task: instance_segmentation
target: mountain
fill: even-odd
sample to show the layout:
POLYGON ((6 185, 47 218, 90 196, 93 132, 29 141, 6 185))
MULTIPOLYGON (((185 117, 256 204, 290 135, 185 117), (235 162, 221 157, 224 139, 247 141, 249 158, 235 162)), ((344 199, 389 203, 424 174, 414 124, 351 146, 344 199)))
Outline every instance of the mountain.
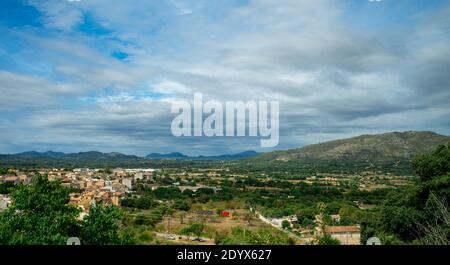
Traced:
POLYGON ((62 152, 46 151, 46 152, 28 151, 28 152, 16 153, 15 155, 17 156, 34 158, 39 157, 45 157, 60 158, 64 156, 66 154, 62 152))
POLYGON ((127 155, 116 152, 104 153, 96 151, 92 151, 75 153, 70 153, 66 154, 62 152, 58 152, 48 151, 44 152, 30 151, 19 153, 14 154, 14 156, 26 158, 49 158, 78 159, 133 159, 139 157, 132 155, 127 155))
POLYGON ((301 148, 265 153, 253 159, 253 161, 273 161, 298 162, 315 160, 320 161, 345 161, 350 162, 355 161, 376 162, 409 161, 414 155, 426 153, 431 151, 437 146, 441 144, 445 144, 450 141, 450 137, 427 131, 408 131, 406 132, 391 132, 382 134, 368 135, 363 135, 346 139, 337 140, 316 144, 309 145, 301 148))
POLYGON ((67 154, 53 151, 41 152, 32 151, 15 154, 0 155, 0 167, 18 166, 35 167, 49 166, 74 167, 84 166, 91 167, 159 167, 189 165, 196 163, 212 163, 216 161, 239 161, 236 165, 243 168, 252 168, 256 170, 269 170, 279 172, 285 172, 291 170, 295 172, 312 172, 321 171, 325 172, 364 171, 371 169, 384 170, 395 173, 406 174, 411 174, 410 160, 414 155, 430 152, 440 144, 446 144, 450 142, 450 137, 426 131, 409 131, 407 132, 392 132, 381 134, 360 136, 310 145, 294 149, 264 153, 260 154, 254 151, 248 151, 235 154, 212 156, 188 156, 178 152, 166 154, 152 153, 145 157, 141 157, 114 152, 104 153, 95 151, 74 153, 67 154))
POLYGON ((120 160, 135 159, 139 158, 139 157, 132 155, 128 155, 116 152, 104 153, 96 151, 89 151, 87 152, 83 152, 66 154, 63 158, 66 159, 88 160, 120 160))
POLYGON ((236 160, 246 158, 254 157, 260 154, 254 151, 244 151, 246 152, 236 153, 236 154, 212 156, 188 156, 178 152, 171 153, 165 154, 156 153, 152 153, 146 156, 147 158, 156 159, 168 159, 189 160, 236 160))
POLYGON ((177 152, 173 152, 171 153, 166 154, 156 153, 152 153, 146 156, 147 158, 156 159, 180 159, 187 158, 189 157, 181 153, 177 152))
POLYGON ((235 160, 247 158, 255 157, 259 155, 260 153, 254 151, 248 150, 250 151, 246 151, 234 154, 229 155, 209 156, 200 156, 194 157, 194 159, 201 160, 235 160))

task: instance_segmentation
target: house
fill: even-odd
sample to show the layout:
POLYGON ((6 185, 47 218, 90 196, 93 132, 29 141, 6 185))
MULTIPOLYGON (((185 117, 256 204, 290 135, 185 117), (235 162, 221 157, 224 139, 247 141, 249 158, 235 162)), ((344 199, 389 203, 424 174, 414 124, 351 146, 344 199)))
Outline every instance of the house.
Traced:
POLYGON ((3 195, 0 195, 0 211, 4 210, 9 207, 9 206, 11 203, 11 198, 7 196, 3 195))
POLYGON ((122 181, 122 185, 126 186, 128 189, 132 189, 132 178, 123 178, 122 181))
POLYGON ((24 174, 20 174, 19 176, 18 174, 19 181, 23 184, 29 184, 31 180, 32 179, 28 177, 28 176, 24 174))
POLYGON ((4 178, 3 181, 4 183, 11 182, 9 183, 14 183, 14 185, 19 185, 20 183, 20 178, 15 176, 8 176, 4 178))
MULTIPOLYGON (((359 245, 360 243, 360 227, 358 226, 327 226, 325 229, 326 233, 330 235, 332 237, 340 241, 342 245, 359 245)), ((320 228, 319 227, 317 233, 321 234, 320 228)))
POLYGON ((142 172, 138 172, 134 174, 134 181, 137 182, 139 180, 141 180, 141 182, 144 178, 144 176, 142 172))
POLYGON ((120 196, 123 194, 120 192, 113 192, 110 196, 110 201, 112 205, 119 206, 120 200, 120 196))

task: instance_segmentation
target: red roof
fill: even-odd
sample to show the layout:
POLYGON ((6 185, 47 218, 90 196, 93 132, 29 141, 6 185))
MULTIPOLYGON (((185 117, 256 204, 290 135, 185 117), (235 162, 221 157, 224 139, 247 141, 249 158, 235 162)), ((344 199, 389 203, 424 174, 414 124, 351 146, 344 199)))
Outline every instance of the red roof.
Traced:
POLYGON ((230 216, 230 212, 226 211, 222 211, 221 214, 222 217, 229 217, 230 216))

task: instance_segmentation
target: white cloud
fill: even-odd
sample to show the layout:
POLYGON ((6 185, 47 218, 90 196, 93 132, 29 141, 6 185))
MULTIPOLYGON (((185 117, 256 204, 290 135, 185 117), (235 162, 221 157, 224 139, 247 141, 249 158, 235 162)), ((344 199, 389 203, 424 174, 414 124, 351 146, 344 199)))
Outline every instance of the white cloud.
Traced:
MULTIPOLYGON (((341 1, 324 1, 289 0, 283 1, 255 0, 238 7, 228 8, 222 5, 220 14, 213 12, 219 8, 212 0, 193 3, 177 1, 164 2, 160 1, 91 1, 78 3, 36 2, 37 7, 44 12, 47 26, 69 31, 79 24, 83 12, 89 11, 96 20, 113 31, 107 37, 89 36, 78 32, 57 32, 48 37, 26 31, 24 39, 32 43, 40 53, 33 56, 33 60, 48 62, 52 74, 61 80, 0 71, 0 97, 5 103, 4 110, 45 102, 45 111, 29 112, 18 118, 32 130, 34 136, 20 140, 8 138, 14 146, 57 143, 75 149, 79 147, 144 153, 148 150, 201 152, 230 152, 253 148, 252 142, 247 139, 235 139, 232 145, 222 139, 174 139, 170 134, 170 102, 176 98, 192 99, 192 92, 201 92, 210 100, 280 100, 281 147, 294 146, 361 133, 416 129, 436 130, 442 133, 449 133, 449 125, 445 116, 448 112, 450 99, 448 78, 450 66, 450 43, 444 33, 448 32, 450 8, 445 8, 413 19, 415 24, 390 29, 390 35, 383 31, 359 31, 344 16, 345 4, 341 1), (110 53, 117 50, 123 50, 131 54, 125 63, 111 58, 110 53), (56 106, 61 96, 68 101, 81 99, 82 105, 56 106)), ((10 135, 14 135, 19 126, 7 126, 10 135)))

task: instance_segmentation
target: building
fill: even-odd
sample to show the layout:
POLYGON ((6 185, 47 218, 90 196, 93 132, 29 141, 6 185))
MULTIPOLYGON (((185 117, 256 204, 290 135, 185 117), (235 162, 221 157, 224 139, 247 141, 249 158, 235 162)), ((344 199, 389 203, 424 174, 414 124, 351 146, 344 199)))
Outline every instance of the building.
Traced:
POLYGON ((2 211, 9 207, 9 206, 11 203, 11 198, 5 195, 0 195, 0 211, 2 211))
POLYGON ((31 180, 32 179, 25 174, 19 174, 18 177, 21 183, 27 185, 25 184, 29 184, 31 180))
MULTIPOLYGON (((342 245, 359 245, 360 243, 360 227, 358 226, 327 226, 325 229, 326 233, 330 235, 334 238, 338 240, 339 240, 342 245)), ((320 234, 320 229, 319 227, 318 233, 320 234)))
POLYGON ((127 188, 131 190, 132 189, 132 185, 133 183, 132 178, 123 178, 122 181, 122 185, 126 186, 127 188))
POLYGON ((120 202, 120 196, 123 194, 119 192, 113 192, 112 194, 111 192, 109 199, 110 197, 110 202, 112 205, 119 206, 120 202))
POLYGON ((14 183, 14 185, 19 185, 20 183, 20 178, 16 176, 7 176, 3 178, 3 183, 9 183, 7 182, 14 183))

